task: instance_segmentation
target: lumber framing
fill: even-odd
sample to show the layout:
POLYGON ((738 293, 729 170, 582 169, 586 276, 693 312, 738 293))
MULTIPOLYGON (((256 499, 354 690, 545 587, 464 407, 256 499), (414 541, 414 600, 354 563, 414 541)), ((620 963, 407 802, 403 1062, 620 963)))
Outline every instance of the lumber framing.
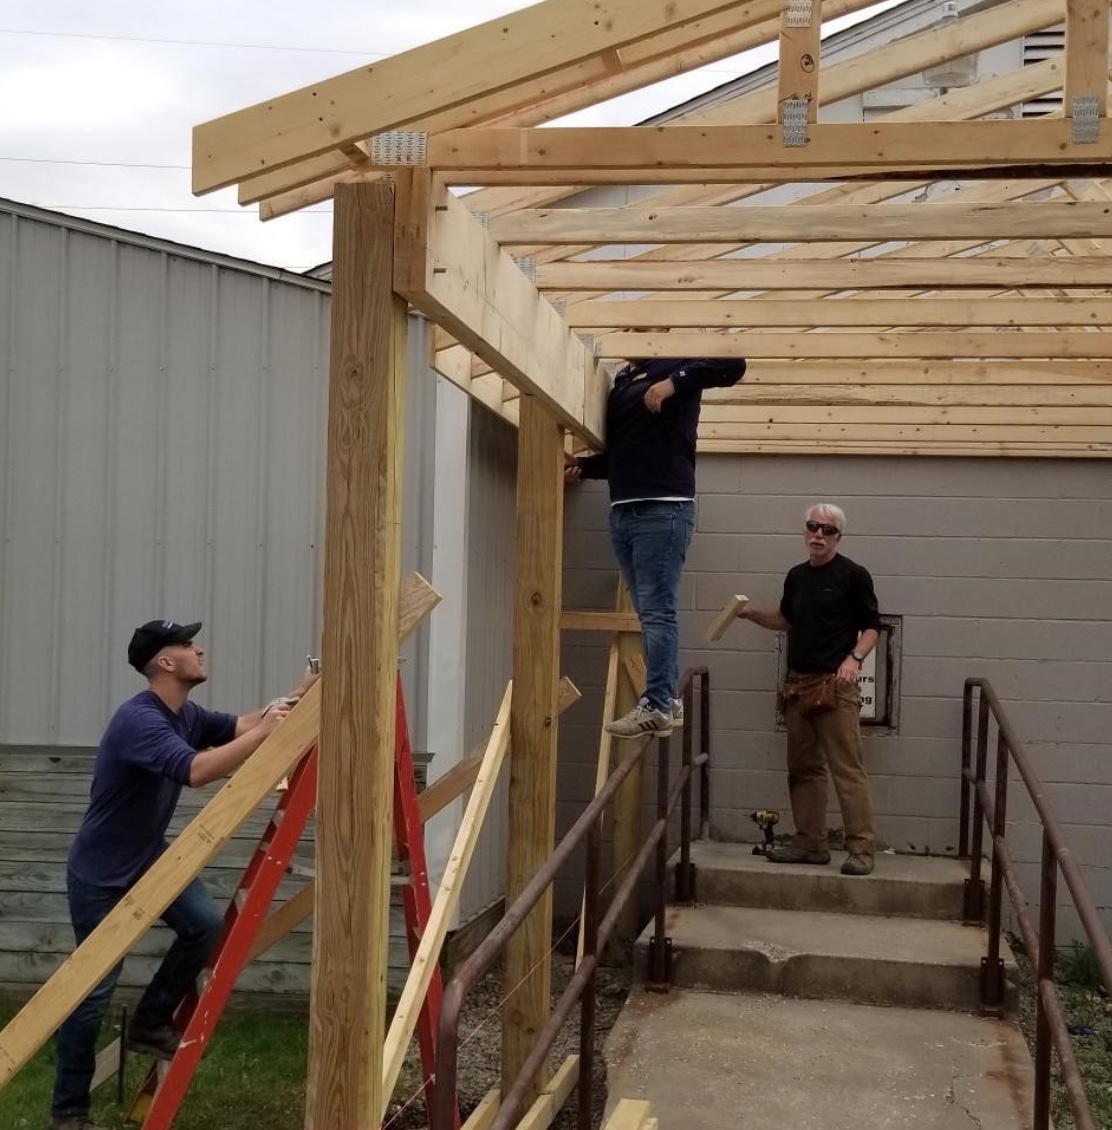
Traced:
POLYGON ((1112 202, 1067 200, 990 203, 925 203, 919 204, 702 207, 676 207, 524 210, 489 222, 490 235, 504 245, 518 244, 703 243, 843 242, 869 240, 877 244, 888 240, 931 241, 978 238, 984 241, 1020 239, 1109 238, 1112 234, 1112 202))
POLYGON ((673 328, 778 328, 813 326, 856 328, 863 327, 932 326, 936 327, 1093 326, 1100 328, 1112 324, 1112 299, 1051 296, 1039 297, 945 298, 877 299, 848 298, 817 300, 808 304, 803 315, 797 302, 782 300, 706 300, 672 301, 655 299, 582 302, 569 307, 565 315, 569 325, 575 329, 668 327, 673 328))
POLYGON ((956 358, 1112 358, 1112 335, 1099 332, 1026 333, 988 332, 944 333, 914 331, 905 333, 864 333, 842 332, 795 334, 775 333, 606 333, 598 339, 603 357, 627 359, 668 356, 745 357, 749 359, 782 358, 927 358, 947 359, 956 358))
POLYGON ((1044 118, 1027 120, 913 123, 817 123, 810 130, 806 147, 785 148, 779 130, 760 125, 658 126, 625 127, 487 128, 446 131, 428 138, 427 164, 452 185, 486 184, 499 177, 508 181, 584 185, 619 182, 669 184, 687 172, 703 183, 728 182, 755 178, 779 184, 860 176, 882 179, 892 175, 920 176, 930 172, 971 176, 1033 171, 1040 176, 1058 166, 1064 174, 1107 176, 1112 168, 1112 134, 1107 130, 1093 143, 1075 141, 1068 121, 1044 118))
POLYGON ((345 187, 336 198, 326 481, 323 664, 330 673, 322 703, 316 827, 316 884, 306 1122, 316 1130, 376 1130, 383 1105, 382 1088, 392 835, 392 786, 395 748, 394 705, 398 647, 397 629, 406 356, 407 307, 392 294, 394 187, 385 181, 345 187))
POLYGON ((567 327, 558 313, 539 293, 512 258, 491 239, 467 208, 443 186, 434 184, 425 170, 406 170, 398 178, 401 207, 396 233, 399 250, 394 282, 396 291, 449 332, 524 393, 537 397, 567 427, 596 448, 602 444, 607 378, 593 354, 567 327))
MULTIPOLYGON (((507 858, 505 898, 510 907, 555 848, 555 829, 557 721, 556 700, 562 579, 564 433, 542 402, 527 396, 522 398, 518 445, 517 541, 513 636, 514 688, 511 711, 513 757, 510 771, 507 839, 513 846, 507 858)), ((550 1013, 551 975, 552 891, 551 886, 507 944, 504 961, 502 1088, 504 1095, 517 1078, 550 1013)), ((538 1098, 547 1078, 534 1079, 526 1095, 529 1105, 538 1098)))
MULTIPOLYGON (((595 74, 605 77, 615 52, 666 31, 685 26, 738 6, 725 0, 686 0, 682 7, 667 0, 608 0, 602 20, 595 0, 548 0, 429 44, 200 125, 194 129, 194 192, 203 193, 359 142, 382 131, 404 128, 443 109, 476 102, 539 75, 593 61, 595 74)), ((758 6, 763 15, 778 8, 772 0, 758 6)))
POLYGON ((543 290, 609 292, 627 290, 702 291, 813 290, 819 287, 827 291, 846 290, 977 288, 1011 289, 1029 287, 1105 289, 1112 284, 1112 259, 1094 256, 968 257, 941 259, 913 258, 905 254, 880 257, 836 260, 803 258, 790 261, 754 257, 705 261, 625 260, 550 263, 536 268, 537 285, 543 290))

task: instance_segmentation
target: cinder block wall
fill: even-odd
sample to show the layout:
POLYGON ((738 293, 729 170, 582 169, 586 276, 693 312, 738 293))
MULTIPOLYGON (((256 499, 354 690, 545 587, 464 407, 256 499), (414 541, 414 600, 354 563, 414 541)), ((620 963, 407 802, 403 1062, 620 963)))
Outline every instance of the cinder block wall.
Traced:
MULTIPOLYGON (((835 501, 847 511, 849 528, 841 550, 871 569, 883 613, 903 619, 898 732, 868 735, 865 746, 883 842, 900 852, 952 854, 957 846, 962 683, 971 674, 991 678, 1045 786, 1107 924, 1112 924, 1112 476, 1105 461, 912 459, 703 456, 700 460, 698 522, 681 591, 681 665, 708 664, 714 685, 712 824, 717 839, 756 839, 749 812, 769 806, 788 814, 783 734, 774 727, 777 637, 748 624, 736 624, 717 645, 704 642, 705 628, 730 594, 743 591, 762 605, 778 602, 785 570, 805 557, 801 532, 803 510, 814 500, 835 501)), ((562 663, 586 696, 561 722, 561 828, 592 794, 607 641, 584 633, 565 633, 562 663)), ((607 496, 599 484, 570 488, 566 514, 565 607, 612 608, 616 573, 606 533, 607 496)), ((1038 896, 1039 830, 1022 789, 1010 790, 1013 845, 1031 901, 1038 896)), ((574 914, 579 890, 574 876, 562 885, 561 910, 574 914)), ((1073 915, 1064 907, 1063 929, 1073 928, 1073 915)))

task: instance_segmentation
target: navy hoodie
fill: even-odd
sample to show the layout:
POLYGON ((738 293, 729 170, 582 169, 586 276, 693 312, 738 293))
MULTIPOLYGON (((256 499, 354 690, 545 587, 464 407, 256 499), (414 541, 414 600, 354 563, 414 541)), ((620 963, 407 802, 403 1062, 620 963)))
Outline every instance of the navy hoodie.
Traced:
POLYGON ((607 402, 606 419, 607 450, 576 460, 584 478, 608 479, 612 504, 640 499, 695 498, 695 467, 697 434, 702 392, 705 388, 734 386, 742 379, 747 363, 741 358, 695 359, 654 359, 625 366, 617 374, 607 402), (658 414, 648 411, 643 398, 651 385, 670 378, 675 386, 675 394, 664 401, 658 414))

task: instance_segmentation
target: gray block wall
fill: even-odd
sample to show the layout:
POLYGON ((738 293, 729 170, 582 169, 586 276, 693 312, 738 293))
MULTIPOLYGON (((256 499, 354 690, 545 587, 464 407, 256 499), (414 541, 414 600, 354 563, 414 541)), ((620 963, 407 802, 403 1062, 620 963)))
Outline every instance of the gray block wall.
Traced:
MULTIPOLYGON (((881 839, 896 851, 950 855, 957 848, 962 684, 969 675, 991 679, 1058 813, 1106 923, 1112 923, 1112 475, 1104 461, 915 459, 702 456, 699 463, 698 522, 681 588, 681 665, 708 664, 714 685, 712 824, 716 838, 753 840, 757 833, 747 814, 759 806, 779 809, 790 829, 783 737, 774 724, 777 636, 739 621, 717 644, 705 643, 705 629, 729 595, 742 591, 763 606, 778 602, 785 570, 803 558, 802 513, 813 500, 835 501, 847 511, 848 529, 841 551, 871 569, 883 614, 902 618, 898 731, 865 736, 881 839)), ((563 667, 586 695, 561 724, 561 817, 566 821, 592 791, 608 640, 585 633, 565 633, 563 667)), ((569 492, 566 515, 565 607, 612 608, 617 575, 606 532, 608 502, 603 485, 586 483, 569 492)), ((1031 902, 1038 900, 1039 828, 1019 789, 1012 787, 1012 833, 1031 902)), ((561 893, 574 904, 575 880, 569 877, 561 893)), ((1073 912, 1063 905, 1063 929, 1073 928, 1073 912)), ((834 808, 830 826, 841 826, 834 808)))

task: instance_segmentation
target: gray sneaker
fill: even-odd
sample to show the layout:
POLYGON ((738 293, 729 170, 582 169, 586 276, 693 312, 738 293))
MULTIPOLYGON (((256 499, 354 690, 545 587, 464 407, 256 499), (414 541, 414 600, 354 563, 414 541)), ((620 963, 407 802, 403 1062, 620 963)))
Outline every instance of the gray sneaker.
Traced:
POLYGON ((641 698, 637 705, 624 716, 606 725, 605 730, 615 736, 623 738, 633 738, 643 736, 652 736, 663 737, 671 734, 673 727, 672 716, 651 706, 647 698, 641 698))
POLYGON ((850 854, 842 864, 841 873, 850 876, 865 876, 871 874, 874 869, 874 861, 872 856, 850 854))
POLYGON ((684 724, 684 705, 682 699, 671 699, 671 706, 672 723, 674 728, 683 728, 684 724))

